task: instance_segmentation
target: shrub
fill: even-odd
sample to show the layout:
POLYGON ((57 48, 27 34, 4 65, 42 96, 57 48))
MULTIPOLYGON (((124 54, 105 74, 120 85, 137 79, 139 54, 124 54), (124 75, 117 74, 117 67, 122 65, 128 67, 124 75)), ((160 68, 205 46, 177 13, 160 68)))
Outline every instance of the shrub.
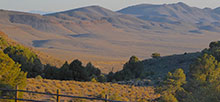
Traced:
POLYGON ((142 74, 144 69, 143 63, 135 56, 131 56, 128 62, 124 64, 123 68, 122 70, 115 73, 116 74, 110 73, 106 76, 108 77, 108 81, 116 80, 117 81, 128 80, 132 79, 139 78, 144 75, 142 74))
POLYGON ((160 53, 152 53, 151 57, 154 58, 160 58, 160 53))
POLYGON ((97 82, 96 78, 92 78, 91 81, 92 82, 97 82))
POLYGON ((42 79, 43 79, 40 75, 39 75, 34 78, 39 80, 42 79))

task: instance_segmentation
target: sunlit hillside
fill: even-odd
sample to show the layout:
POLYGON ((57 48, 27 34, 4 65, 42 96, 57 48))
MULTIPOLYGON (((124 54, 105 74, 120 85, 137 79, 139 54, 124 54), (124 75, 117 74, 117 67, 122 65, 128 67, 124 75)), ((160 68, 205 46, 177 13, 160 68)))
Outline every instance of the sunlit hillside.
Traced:
MULTIPOLYGON (((138 87, 127 85, 123 85, 107 83, 89 82, 66 81, 52 80, 42 79, 38 79, 34 78, 36 79, 28 79, 28 85, 26 86, 26 90, 36 91, 41 92, 56 93, 57 91, 57 89, 59 89, 61 94, 67 95, 80 96, 95 97, 99 97, 104 98, 105 94, 107 94, 108 95, 110 99, 114 100, 123 101, 134 101, 138 100, 141 102, 146 102, 146 100, 151 100, 159 97, 160 96, 159 94, 155 94, 154 89, 153 87, 138 87)), ((42 95, 30 94, 24 94, 25 99, 26 98, 40 100, 54 101, 57 98, 55 97, 42 95)), ((71 99, 67 99, 61 98, 61 100, 66 100, 65 102, 68 100, 72 100, 71 99)), ((86 102, 89 100, 83 100, 86 102)))

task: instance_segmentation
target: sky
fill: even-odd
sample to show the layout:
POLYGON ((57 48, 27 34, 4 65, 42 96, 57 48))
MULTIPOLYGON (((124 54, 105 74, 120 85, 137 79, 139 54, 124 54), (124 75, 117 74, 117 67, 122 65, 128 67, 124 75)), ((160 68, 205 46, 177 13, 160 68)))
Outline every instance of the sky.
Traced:
POLYGON ((220 7, 220 0, 0 0, 0 9, 13 10, 19 11, 23 11, 28 12, 33 10, 51 12, 55 12, 67 10, 81 7, 94 5, 98 5, 115 11, 126 7, 128 6, 135 5, 143 3, 152 4, 168 4, 172 3, 183 2, 187 4, 188 5, 196 7, 203 8, 207 7, 212 8, 220 7))

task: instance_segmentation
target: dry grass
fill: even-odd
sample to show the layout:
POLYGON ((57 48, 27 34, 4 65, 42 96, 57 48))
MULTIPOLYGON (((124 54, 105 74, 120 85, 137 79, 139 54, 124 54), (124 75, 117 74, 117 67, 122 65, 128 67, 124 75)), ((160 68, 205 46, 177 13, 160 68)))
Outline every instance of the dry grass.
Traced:
MULTIPOLYGON (((41 92, 56 93, 57 89, 59 89, 61 94, 77 96, 97 97, 99 96, 104 97, 105 93, 106 94, 112 99, 124 101, 136 101, 136 98, 153 99, 154 99, 160 96, 159 95, 154 93, 154 89, 151 87, 138 87, 126 85, 113 84, 109 83, 101 83, 87 82, 67 81, 52 80, 42 79, 28 79, 28 84, 26 88, 26 90, 37 91, 41 92)), ((24 98, 52 101, 56 99, 55 97, 43 95, 30 94, 24 93, 24 98)), ((71 100, 72 99, 62 98, 60 99, 63 101, 71 100)))

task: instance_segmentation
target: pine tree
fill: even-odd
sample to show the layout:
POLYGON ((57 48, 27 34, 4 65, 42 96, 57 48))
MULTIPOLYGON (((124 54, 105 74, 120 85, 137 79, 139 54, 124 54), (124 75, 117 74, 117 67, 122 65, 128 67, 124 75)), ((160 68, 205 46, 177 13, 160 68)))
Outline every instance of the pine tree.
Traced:
POLYGON ((77 59, 73 61, 69 66, 69 68, 72 72, 73 80, 80 81, 89 81, 89 78, 87 73, 85 69, 82 65, 82 62, 77 59))
POLYGON ((87 76, 88 76, 91 81, 92 76, 96 77, 100 76, 101 72, 99 69, 94 66, 93 66, 91 62, 89 62, 86 66, 85 68, 87 76))
POLYGON ((160 102, 178 102, 178 98, 180 98, 177 96, 181 96, 185 94, 185 91, 183 87, 182 87, 185 83, 186 85, 186 77, 183 70, 182 69, 178 69, 176 70, 172 73, 169 72, 167 75, 167 76, 163 82, 161 87, 160 87, 157 89, 161 92, 162 96, 160 99, 160 102), (182 95, 179 94, 182 93, 182 95))
POLYGON ((0 83, 3 84, 7 84, 13 87, 18 86, 21 88, 23 88, 26 84, 26 77, 27 73, 25 73, 19 68, 20 66, 19 64, 14 62, 9 56, 5 54, 1 51, 0 52, 0 71, 1 69, 0 74, 0 83))
POLYGON ((189 75, 190 75, 190 79, 185 89, 190 93, 191 93, 186 99, 188 100, 186 101, 203 102, 209 102, 207 101, 215 102, 219 102, 220 100, 220 96, 219 98, 220 92, 219 88, 220 84, 220 66, 219 62, 211 55, 205 54, 204 55, 196 60, 194 64, 191 65, 189 75))
POLYGON ((138 78, 141 78, 139 77, 143 76, 144 68, 143 63, 135 56, 131 56, 128 62, 124 64, 124 65, 122 70, 117 72, 114 74, 114 78, 116 81, 127 80, 138 78))
POLYGON ((205 54, 203 56, 197 59, 195 63, 190 66, 190 73, 189 73, 192 80, 197 81, 202 84, 203 83, 212 82, 218 79, 219 79, 220 75, 220 65, 217 60, 214 59, 216 58, 211 55, 205 54))
POLYGON ((5 50, 4 48, 4 53, 8 54, 10 58, 11 58, 16 62, 21 64, 21 67, 22 71, 28 72, 28 77, 32 77, 33 78, 37 76, 38 75, 42 74, 43 68, 43 66, 41 62, 38 58, 37 55, 30 51, 29 49, 19 45, 15 46, 13 46, 7 47, 5 50))
MULTIPOLYGON (((17 87, 18 85, 19 89, 23 89, 26 85, 26 80, 27 82, 26 76, 27 78, 27 73, 23 72, 20 68, 20 64, 14 62, 9 56, 5 54, 1 51, 0 52, 0 71, 1 69, 0 74, 0 88, 9 89, 15 89, 16 85, 17 87)), ((10 92, 0 91, 0 95, 1 97, 3 96, 10 97, 14 96, 13 92, 10 92)), ((8 100, 4 100, 5 102, 8 100)))
POLYGON ((72 73, 74 73, 70 70, 68 62, 66 61, 63 65, 59 70, 59 79, 62 80, 69 80, 73 79, 72 73))

